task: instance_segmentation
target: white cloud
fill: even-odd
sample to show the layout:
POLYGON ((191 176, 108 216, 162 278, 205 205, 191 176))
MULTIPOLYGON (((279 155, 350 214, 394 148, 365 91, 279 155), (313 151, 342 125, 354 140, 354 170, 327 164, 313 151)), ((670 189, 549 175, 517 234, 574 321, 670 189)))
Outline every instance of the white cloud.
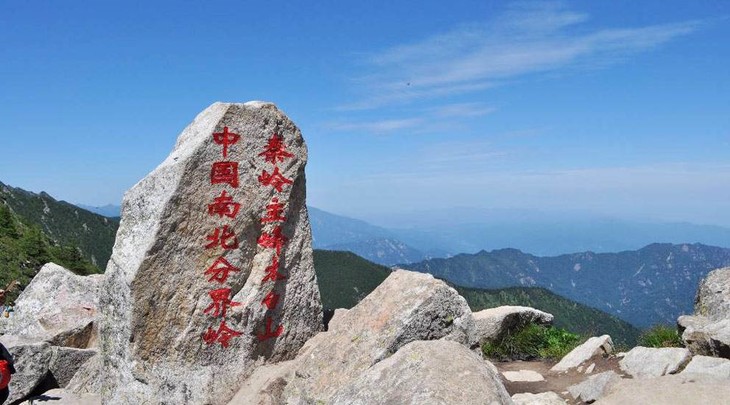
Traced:
POLYGON ((417 127, 423 124, 423 120, 420 118, 408 118, 406 119, 397 119, 374 121, 369 121, 347 122, 342 121, 338 122, 331 122, 325 125, 328 128, 335 131, 362 132, 377 134, 381 134, 413 128, 417 127))
POLYGON ((589 19, 588 15, 569 10, 560 3, 539 4, 523 3, 513 7, 497 19, 484 23, 465 26, 409 44, 399 45, 372 55, 367 60, 373 71, 359 82, 365 86, 366 97, 359 102, 344 107, 344 109, 364 109, 381 107, 390 104, 481 91, 494 86, 505 80, 530 74, 547 72, 577 66, 603 66, 621 61, 628 55, 657 47, 675 38, 689 34, 697 29, 700 23, 692 21, 637 27, 604 28, 591 30, 581 25, 589 19))

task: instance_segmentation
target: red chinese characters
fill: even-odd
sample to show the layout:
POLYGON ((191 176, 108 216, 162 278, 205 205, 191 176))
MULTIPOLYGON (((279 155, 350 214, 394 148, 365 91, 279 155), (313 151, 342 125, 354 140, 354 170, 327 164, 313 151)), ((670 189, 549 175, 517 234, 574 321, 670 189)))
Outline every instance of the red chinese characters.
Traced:
POLYGON ((273 172, 270 174, 264 169, 261 174, 258 178, 259 182, 263 185, 271 186, 279 192, 283 192, 283 186, 289 184, 293 184, 292 180, 285 178, 280 172, 278 167, 275 167, 273 172))
MULTIPOLYGON (((210 305, 204 310, 204 314, 220 319, 219 325, 216 329, 210 325, 202 336, 203 341, 209 345, 218 343, 224 348, 228 348, 233 338, 241 336, 242 332, 233 329, 227 325, 226 320, 227 312, 231 307, 240 306, 240 302, 233 301, 231 297, 232 289, 223 287, 209 291, 210 305)), ((239 188, 239 172, 238 162, 224 160, 213 162, 210 169, 210 184, 228 186, 234 188, 239 188)), ((207 233, 205 249, 220 249, 224 252, 239 248, 239 242, 235 232, 230 226, 225 224, 207 233)), ((209 216, 214 217, 235 219, 241 208, 241 204, 235 201, 231 195, 224 189, 207 207, 209 216)), ((207 269, 204 274, 209 282, 221 285, 226 284, 230 275, 242 271, 221 255, 207 269)), ((237 143, 240 139, 240 135, 232 132, 225 125, 223 132, 213 133, 213 141, 217 144, 222 146, 222 155, 224 159, 228 156, 229 148, 237 143)))
POLYGON ((238 162, 220 161, 222 162, 214 162, 211 168, 210 179, 211 184, 229 184, 231 187, 238 188, 238 162))
POLYGON ((234 232, 229 229, 228 225, 224 225, 223 228, 216 228, 213 233, 208 235, 206 239, 210 242, 204 247, 207 249, 213 248, 219 246, 226 250, 234 249, 239 247, 239 243, 237 238, 234 232))
MULTIPOLYGON (((263 230, 257 241, 258 245, 264 248, 273 250, 273 257, 270 265, 265 268, 262 284, 275 284, 261 301, 261 305, 265 306, 268 311, 274 311, 279 303, 280 295, 275 292, 278 282, 285 281, 287 277, 280 272, 280 258, 288 240, 284 233, 283 225, 288 220, 284 214, 287 201, 281 201, 279 197, 273 197, 260 221, 270 230, 263 230)), ((280 134, 274 133, 269 139, 263 150, 259 155, 265 162, 273 165, 273 170, 269 171, 264 169, 258 177, 259 184, 271 187, 278 193, 282 193, 285 186, 293 184, 292 180, 285 177, 279 169, 278 164, 294 157, 294 154, 288 151, 284 142, 284 138, 280 134)), ((284 331, 284 325, 273 326, 274 321, 270 315, 265 318, 265 326, 263 331, 257 334, 259 341, 264 341, 281 336, 284 331)))
POLYGON ((230 297, 231 288, 222 288, 221 289, 213 290, 209 292, 209 294, 213 302, 206 309, 204 313, 208 314, 211 312, 213 312, 212 316, 217 317, 221 316, 222 317, 226 317, 226 312, 229 307, 242 305, 241 303, 232 301, 230 297))
POLYGON ((241 207, 240 203, 234 202, 231 196, 228 195, 224 189, 219 196, 214 198, 214 202, 208 205, 208 212, 210 216, 217 215, 221 218, 224 216, 231 218, 235 218, 239 211, 241 207))
POLYGON ((215 330, 210 326, 203 336, 203 340, 210 345, 216 343, 220 343, 222 347, 227 348, 230 344, 230 339, 238 336, 242 335, 242 332, 236 331, 228 327, 224 318, 221 322, 217 330, 215 330))
POLYGON ((240 135, 233 133, 229 132, 228 127, 224 126, 223 132, 217 133, 213 133, 213 138, 215 143, 223 146, 223 158, 227 158, 228 151, 228 147, 237 143, 240 139, 240 135))
POLYGON ((260 153, 259 156, 263 156, 266 162, 269 162, 275 165, 279 162, 283 162, 285 159, 294 157, 294 155, 287 151, 285 146, 283 142, 283 137, 275 132, 269 140, 264 152, 260 153))
POLYGON ((239 272, 240 269, 230 264, 225 258, 221 256, 206 270, 205 275, 209 275, 211 277, 207 281, 211 282, 215 281, 221 284, 225 283, 228 277, 230 272, 239 272))

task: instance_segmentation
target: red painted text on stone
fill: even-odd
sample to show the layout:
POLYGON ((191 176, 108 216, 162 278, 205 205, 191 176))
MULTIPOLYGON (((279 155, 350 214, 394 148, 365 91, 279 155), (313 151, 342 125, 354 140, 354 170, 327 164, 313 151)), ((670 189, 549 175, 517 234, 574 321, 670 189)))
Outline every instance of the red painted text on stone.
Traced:
POLYGON ((288 184, 292 184, 293 181, 284 177, 280 172, 278 167, 275 167, 273 172, 270 174, 264 169, 261 174, 258 178, 259 183, 266 186, 271 186, 279 192, 283 191, 283 186, 288 184))
POLYGON ((223 190, 220 196, 216 197, 215 198, 213 203, 208 205, 208 211, 210 216, 217 215, 220 217, 226 216, 231 218, 235 218, 239 211, 241 207, 239 203, 233 201, 232 197, 227 194, 225 190, 223 190))
POLYGON ((286 147, 283 142, 283 138, 281 135, 274 133, 268 141, 267 145, 265 148, 264 152, 260 153, 259 156, 263 156, 267 162, 269 162, 275 165, 279 162, 283 162, 286 158, 290 158, 294 156, 294 155, 286 150, 286 147))
POLYGON ((240 269, 232 265, 223 257, 220 257, 206 270, 205 275, 209 275, 208 281, 211 282, 215 281, 221 284, 225 283, 228 277, 230 272, 240 272, 240 269))
POLYGON ((237 143, 240 139, 240 135, 230 132, 229 131, 227 126, 224 126, 223 132, 217 133, 213 133, 214 143, 218 144, 223 146, 223 157, 226 158, 228 151, 228 147, 237 143))
POLYGON ((211 168, 210 179, 211 184, 228 184, 232 187, 237 188, 239 184, 238 162, 223 161, 221 162, 214 162, 211 168))

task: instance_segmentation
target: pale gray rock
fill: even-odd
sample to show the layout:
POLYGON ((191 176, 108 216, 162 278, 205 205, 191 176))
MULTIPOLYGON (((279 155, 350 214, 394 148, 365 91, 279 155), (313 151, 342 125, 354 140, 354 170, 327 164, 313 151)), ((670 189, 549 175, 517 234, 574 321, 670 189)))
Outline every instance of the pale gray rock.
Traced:
POLYGON ((322 308, 313 265, 310 228, 305 199, 305 166, 308 153, 299 129, 271 103, 250 102, 245 104, 215 103, 199 114, 181 134, 167 159, 124 195, 120 225, 101 291, 100 342, 104 365, 102 395, 105 402, 144 404, 223 404, 228 402, 257 365, 291 359, 308 339, 322 329, 322 308), (276 251, 257 243, 260 237, 274 234, 276 224, 261 222, 274 198, 284 205, 281 232, 288 240, 280 254, 279 273, 286 277, 285 281, 263 282, 276 251), (241 304, 227 309, 226 326, 241 335, 232 337, 224 348, 224 341, 216 340, 208 345, 202 335, 219 330, 222 319, 214 316, 210 291, 230 287, 230 300, 241 304), (277 163, 278 172, 293 184, 283 184, 280 191, 259 182, 277 173, 262 154, 274 133, 280 134, 286 150, 294 156, 277 163), (222 161, 238 163, 238 185, 212 182, 213 163, 222 161), (209 249, 205 247, 225 225, 234 232, 239 246, 228 251, 217 245, 209 249), (239 270, 220 283, 206 273, 222 257, 239 270), (224 147, 214 141, 213 133, 222 133, 227 129, 241 138, 227 149, 227 157, 223 158, 224 147), (235 216, 232 205, 223 206, 231 217, 209 212, 210 204, 228 197, 241 208, 235 216), (257 336, 266 332, 269 319, 271 332, 281 325, 284 332, 278 337, 261 341, 257 336), (273 288, 280 297, 273 310, 261 303, 273 288))
POLYGON ((595 356, 604 356, 613 353, 613 344, 609 335, 603 335, 599 337, 592 337, 585 342, 574 349, 561 359, 561 361, 551 368, 551 371, 556 372, 564 372, 578 367, 595 356))
POLYGON ((505 379, 512 382, 535 382, 546 381, 542 374, 532 370, 519 370, 517 371, 506 371, 502 372, 505 379))
POLYGON ((607 371, 592 376, 580 383, 569 387, 568 390, 571 396, 575 399, 579 399, 587 403, 591 403, 599 399, 609 390, 611 386, 617 383, 622 377, 613 371, 607 371))
POLYGON ((22 405, 32 405, 47 404, 45 403, 56 405, 101 405, 102 403, 100 394, 76 394, 62 388, 58 388, 50 390, 39 396, 31 397, 28 401, 22 402, 22 405))
POLYGON ((703 316, 689 316, 685 315, 678 318, 678 327, 681 334, 684 345, 695 355, 703 355, 726 358, 730 359, 730 318, 715 321, 703 316))
POLYGON ((462 345, 451 341, 440 340, 438 341, 418 341, 407 344, 390 357, 374 365, 355 379, 342 387, 334 394, 329 403, 336 405, 416 404, 512 404, 509 395, 500 380, 495 368, 462 345))
POLYGON ((305 344, 297 357, 301 362, 296 369, 295 376, 286 388, 287 397, 300 397, 327 402, 339 388, 349 383, 372 366, 396 353, 401 347, 413 341, 442 339, 455 341, 468 347, 474 342, 472 315, 465 299, 445 283, 428 274, 399 270, 389 275, 387 279, 357 305, 344 314, 339 322, 332 325, 328 332, 320 333, 305 344))
POLYGON ((24 398, 30 394, 46 377, 48 373, 51 356, 51 347, 49 343, 40 341, 29 340, 25 338, 11 335, 1 335, 0 341, 8 350, 13 357, 16 373, 12 375, 12 378, 9 385, 10 395, 7 401, 9 404, 24 398))
POLYGON ((329 323, 330 326, 339 324, 342 320, 342 319, 349 310, 347 309, 342 308, 338 308, 334 310, 334 314, 329 323))
POLYGON ((654 404, 669 405, 702 405, 727 403, 726 399, 730 397, 730 385, 726 381, 697 379, 678 374, 646 379, 622 379, 612 386, 606 395, 594 403, 600 405, 654 404))
POLYGON ((594 364, 596 363, 592 363, 586 368, 585 373, 586 374, 591 374, 594 370, 596 365, 594 364))
POLYGON ((477 337, 480 344, 490 341, 498 340, 507 334, 522 328, 527 325, 533 323, 543 325, 548 325, 552 323, 553 319, 553 315, 533 308, 521 306, 502 306, 483 310, 473 314, 476 330, 477 337))
POLYGON ((699 356, 693 356, 691 360, 680 374, 684 375, 693 374, 711 376, 721 378, 730 379, 730 360, 721 358, 697 355, 699 356))
POLYGON ((81 348, 93 347, 96 343, 96 331, 94 322, 98 313, 99 288, 103 275, 80 276, 54 263, 45 264, 15 301, 14 316, 9 318, 5 333, 24 337, 33 340, 45 340, 55 346, 63 346, 81 348))
POLYGON ((716 269, 711 272, 700 282, 695 301, 695 314, 706 317, 713 321, 717 321, 730 318, 730 267, 716 269))
POLYGON ((512 395, 512 399, 515 405, 565 405, 567 402, 556 393, 551 391, 536 394, 532 393, 520 393, 512 395))
POLYGON ((637 346, 628 352, 624 358, 619 363, 621 370, 635 378, 647 378, 656 377, 679 372, 691 359, 691 353, 686 348, 652 348, 637 346))
POLYGON ((99 394, 102 390, 102 382, 103 370, 102 356, 98 353, 86 361, 81 366, 76 372, 71 380, 67 384, 65 388, 66 391, 80 395, 85 394, 99 394))
POLYGON ((700 283, 695 300, 695 316, 680 316, 678 320, 678 328, 685 346, 696 355, 705 355, 719 357, 730 358, 730 267, 711 271, 700 283))
MULTIPOLYGON (((256 368, 253 374, 247 379, 233 398, 228 405, 275 405, 284 403, 284 389, 293 377, 294 371, 299 363, 298 359, 265 365, 256 368)), ((296 403, 299 398, 289 398, 288 403, 296 403)))
POLYGON ((97 351, 93 349, 80 349, 55 346, 51 348, 51 358, 49 362, 49 370, 54 378, 57 382, 59 387, 65 388, 72 379, 76 373, 89 359, 97 354, 97 351))

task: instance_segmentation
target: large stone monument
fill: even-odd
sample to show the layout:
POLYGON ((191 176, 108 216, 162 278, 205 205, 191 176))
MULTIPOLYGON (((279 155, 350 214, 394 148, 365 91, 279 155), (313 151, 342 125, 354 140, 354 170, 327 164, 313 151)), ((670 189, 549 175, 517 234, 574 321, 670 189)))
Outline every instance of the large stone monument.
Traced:
POLYGON ((121 223, 100 296, 100 339, 103 363, 103 399, 105 403, 222 404, 228 402, 257 365, 293 358, 301 346, 322 328, 322 308, 313 265, 310 227, 305 201, 305 166, 308 153, 299 129, 271 103, 251 102, 243 104, 215 103, 198 115, 179 137, 174 149, 165 161, 124 195, 121 223))

